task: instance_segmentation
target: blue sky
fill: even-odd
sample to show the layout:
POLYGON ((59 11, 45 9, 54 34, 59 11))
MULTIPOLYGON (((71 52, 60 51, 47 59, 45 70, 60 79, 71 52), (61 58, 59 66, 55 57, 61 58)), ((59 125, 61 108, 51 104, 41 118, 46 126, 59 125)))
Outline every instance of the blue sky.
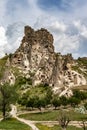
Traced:
POLYGON ((69 2, 62 0, 47 0, 49 1, 45 0, 38 0, 38 6, 39 4, 40 8, 48 10, 46 11, 50 10, 51 12, 52 9, 57 10, 64 11, 68 11, 71 7, 69 3, 69 2))
POLYGON ((26 24, 31 26, 36 29, 38 29, 42 27, 46 28, 53 34, 54 38, 55 51, 57 52, 61 52, 63 54, 72 53, 75 58, 86 56, 87 56, 87 13, 86 15, 87 9, 87 0, 0 0, 0 57, 5 55, 3 54, 13 52, 19 47, 23 34, 23 29, 26 24))

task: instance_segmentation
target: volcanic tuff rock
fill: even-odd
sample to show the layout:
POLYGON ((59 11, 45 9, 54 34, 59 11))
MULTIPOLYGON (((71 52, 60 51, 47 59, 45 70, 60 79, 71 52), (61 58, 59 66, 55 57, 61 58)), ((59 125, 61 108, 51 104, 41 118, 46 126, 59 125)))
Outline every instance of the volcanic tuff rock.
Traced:
POLYGON ((25 36, 23 38, 22 43, 18 50, 15 53, 12 59, 12 64, 23 69, 26 74, 32 73, 34 75, 33 78, 33 83, 34 85, 38 84, 42 82, 45 83, 49 83, 49 81, 52 75, 53 67, 55 63, 55 56, 53 42, 53 37, 47 30, 42 28, 41 30, 35 31, 30 27, 26 26, 25 29, 25 36))
POLYGON ((73 59, 71 54, 63 55, 63 56, 59 53, 55 53, 54 51, 53 38, 52 34, 49 33, 46 29, 42 28, 40 30, 34 31, 35 30, 28 26, 25 26, 24 34, 25 34, 22 40, 22 42, 20 46, 13 55, 9 57, 8 65, 9 67, 9 65, 19 69, 23 74, 24 76, 28 77, 32 77, 33 85, 36 85, 42 83, 46 83, 53 87, 54 92, 55 91, 58 90, 59 92, 60 88, 76 86, 83 85, 87 84, 86 83, 86 79, 83 74, 77 72, 76 70, 72 69, 72 66, 74 66, 77 64, 75 60, 73 59))

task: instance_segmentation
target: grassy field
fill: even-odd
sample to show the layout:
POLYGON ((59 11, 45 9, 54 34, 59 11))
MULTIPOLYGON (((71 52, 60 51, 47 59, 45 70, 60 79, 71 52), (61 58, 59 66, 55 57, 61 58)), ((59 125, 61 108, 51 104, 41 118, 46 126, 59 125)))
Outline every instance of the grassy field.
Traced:
MULTIPOLYGON (((61 127, 57 126, 58 125, 50 126, 38 124, 35 125, 40 129, 38 130, 62 130, 61 127)), ((82 130, 82 128, 78 128, 73 126, 69 126, 68 125, 67 130, 82 130)))
POLYGON ((20 122, 15 119, 8 119, 4 121, 1 121, 0 124, 0 130, 32 130, 30 127, 20 122))
POLYGON ((0 110, 0 118, 2 118, 2 112, 0 110))
MULTIPOLYGON (((51 111, 42 113, 41 112, 35 113, 23 114, 18 117, 20 117, 31 120, 40 121, 54 121, 58 120, 58 119, 61 115, 61 111, 59 110, 55 110, 51 111)), ((76 112, 73 110, 69 111, 64 112, 66 116, 67 115, 69 118, 70 116, 70 120, 75 121, 73 120, 82 121, 83 119, 86 120, 87 120, 87 114, 83 114, 76 112)))

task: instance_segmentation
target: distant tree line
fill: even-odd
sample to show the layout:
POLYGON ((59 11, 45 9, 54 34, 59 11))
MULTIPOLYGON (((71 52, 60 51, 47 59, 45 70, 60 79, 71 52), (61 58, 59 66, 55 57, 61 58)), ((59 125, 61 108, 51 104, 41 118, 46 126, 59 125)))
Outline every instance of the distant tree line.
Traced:
MULTIPOLYGON (((62 96, 60 97, 57 95, 53 94, 52 88, 49 85, 45 84, 46 85, 41 84, 33 87, 34 86, 32 86, 22 93, 21 93, 18 91, 20 87, 18 87, 17 83, 13 86, 12 86, 7 83, 6 83, 2 85, 0 85, 0 109, 1 109, 3 113, 3 115, 4 119, 6 115, 6 111, 8 111, 10 104, 14 103, 15 102, 16 102, 21 105, 26 107, 27 108, 32 108, 30 109, 37 108, 41 111, 41 108, 52 107, 54 107, 56 109, 60 108, 60 106, 66 107, 68 105, 72 107, 76 107, 77 106, 82 102, 84 103, 84 106, 87 110, 87 92, 76 90, 73 91, 73 96, 69 97, 62 96)), ((24 85, 27 82, 29 82, 31 85, 31 80, 27 81, 25 78, 21 80, 21 77, 20 79, 23 83, 24 85)), ((22 82, 18 82, 19 86, 21 83, 22 82)))
POLYGON ((52 97, 53 93, 50 87, 45 85, 40 84, 40 85, 30 88, 30 90, 25 93, 19 98, 18 103, 24 106, 29 107, 33 109, 34 108, 38 108, 40 111, 42 107, 45 108, 46 106, 51 104, 52 97))
MULTIPOLYGON (((45 86, 43 85, 38 85, 40 86, 35 86, 37 87, 33 88, 22 95, 18 101, 18 103, 22 105, 33 109, 34 108, 38 108, 40 111, 42 107, 43 108, 44 108, 50 105, 51 106, 52 106, 56 109, 60 107, 61 106, 67 107, 65 106, 69 105, 72 107, 76 107, 77 106, 83 101, 87 99, 87 92, 83 92, 78 90, 74 90, 73 92, 73 96, 69 97, 61 96, 60 98, 58 95, 54 95, 51 88, 48 86, 43 87, 45 86), (33 90, 36 89, 36 92, 33 90)), ((87 104, 85 101, 84 105, 87 110, 87 104)))

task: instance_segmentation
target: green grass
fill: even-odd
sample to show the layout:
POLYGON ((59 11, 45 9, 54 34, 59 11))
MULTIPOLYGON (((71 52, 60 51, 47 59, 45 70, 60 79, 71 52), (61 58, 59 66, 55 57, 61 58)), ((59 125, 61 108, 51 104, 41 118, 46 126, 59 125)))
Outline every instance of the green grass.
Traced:
POLYGON ((87 69, 87 59, 85 58, 78 58, 77 63, 79 63, 74 66, 72 66, 72 68, 75 72, 76 71, 81 74, 84 75, 84 76, 87 80, 87 71, 85 71, 87 70, 83 71, 79 68, 81 68, 85 69, 83 68, 87 69))
POLYGON ((0 130, 32 130, 30 127, 25 124, 24 124, 20 122, 15 119, 8 119, 4 121, 1 121, 0 124, 0 130))
POLYGON ((85 66, 86 69, 87 67, 87 59, 83 58, 78 58, 78 60, 77 61, 80 66, 83 65, 81 66, 85 66))
POLYGON ((2 112, 0 110, 0 118, 2 118, 2 112))
POLYGON ((11 71, 12 69, 13 73, 15 76, 16 77, 20 75, 22 75, 18 68, 16 67, 11 66, 11 71))
MULTIPOLYGON (((36 125, 39 129, 40 130, 62 130, 61 127, 60 127, 56 125, 55 125, 51 127, 50 125, 50 127, 46 125, 36 124, 36 125)), ((73 126, 69 126, 68 125, 67 130, 82 130, 82 128, 78 128, 73 126)))
MULTIPOLYGON (((57 118, 61 116, 61 111, 59 110, 55 110, 47 112, 41 113, 42 112, 34 113, 23 114, 18 117, 20 117, 31 120, 42 121, 52 121, 50 120, 55 121, 59 119, 57 118)), ((80 121, 84 119, 85 120, 87 120, 87 114, 83 114, 76 112, 73 110, 69 111, 68 112, 66 111, 64 112, 66 116, 67 115, 69 118, 70 116, 70 120, 75 120, 80 121)))
POLYGON ((8 56, 6 56, 1 59, 0 60, 0 78, 2 78, 4 72, 6 67, 5 66, 8 56))

